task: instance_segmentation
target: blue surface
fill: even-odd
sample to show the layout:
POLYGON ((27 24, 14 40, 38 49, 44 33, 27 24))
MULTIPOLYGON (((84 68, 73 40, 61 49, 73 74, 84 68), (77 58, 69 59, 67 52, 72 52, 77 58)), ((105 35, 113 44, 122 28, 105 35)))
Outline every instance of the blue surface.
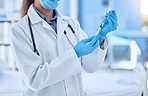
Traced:
POLYGON ((0 18, 6 18, 7 17, 6 14, 0 14, 0 18))

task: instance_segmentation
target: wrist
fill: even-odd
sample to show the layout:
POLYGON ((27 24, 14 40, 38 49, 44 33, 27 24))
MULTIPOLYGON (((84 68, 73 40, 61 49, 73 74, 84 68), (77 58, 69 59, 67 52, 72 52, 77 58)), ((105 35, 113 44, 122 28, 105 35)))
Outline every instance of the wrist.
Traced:
POLYGON ((104 42, 105 38, 107 34, 102 34, 104 33, 100 31, 99 34, 100 35, 99 40, 100 42, 104 42))
POLYGON ((77 52, 75 48, 76 47, 73 48, 78 58, 80 58, 80 57, 77 52))
POLYGON ((100 40, 103 41, 105 40, 106 36, 107 35, 100 35, 99 40, 100 42, 100 40))

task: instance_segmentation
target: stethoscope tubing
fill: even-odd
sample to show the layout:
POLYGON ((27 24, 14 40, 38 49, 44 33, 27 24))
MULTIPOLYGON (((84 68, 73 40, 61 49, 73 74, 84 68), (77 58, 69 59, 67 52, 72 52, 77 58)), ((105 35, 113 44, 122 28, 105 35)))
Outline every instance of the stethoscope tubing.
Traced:
MULTIPOLYGON (((79 43, 79 40, 75 33, 75 32, 72 27, 72 26, 68 24, 68 28, 69 27, 76 38, 79 43)), ((67 32, 65 30, 64 33, 66 37, 70 44, 74 47, 74 43, 73 45, 72 43, 69 38, 68 39, 67 32)))
MULTIPOLYGON (((33 31, 31 26, 31 22, 29 17, 28 15, 28 20, 30 32, 32 40, 34 50, 34 54, 35 53, 39 56, 40 56, 39 52, 37 50, 34 36, 33 31)), ((77 36, 76 35, 74 30, 70 24, 68 24, 68 26, 71 30, 72 32, 75 36, 79 43, 79 40, 77 36)), ((74 47, 74 45, 70 40, 67 35, 67 33, 65 29, 64 33, 66 37, 70 44, 74 47)))

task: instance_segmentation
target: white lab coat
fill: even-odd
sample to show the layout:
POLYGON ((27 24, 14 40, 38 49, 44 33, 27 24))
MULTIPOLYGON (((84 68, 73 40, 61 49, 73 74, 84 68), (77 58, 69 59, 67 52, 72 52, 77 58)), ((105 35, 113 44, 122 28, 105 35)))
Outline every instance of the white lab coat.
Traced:
POLYGON ((57 23, 57 35, 52 28, 48 23, 38 16, 32 5, 31 5, 26 16, 23 18, 16 24, 11 28, 10 35, 10 40, 12 49, 14 53, 16 64, 21 74, 23 81, 24 87, 23 92, 24 96, 82 96, 83 93, 82 89, 81 76, 81 72, 83 69, 91 73, 97 71, 97 70, 99 66, 103 61, 106 53, 107 44, 107 40, 105 40, 104 44, 105 50, 103 50, 98 47, 92 54, 85 56, 82 57, 82 61, 78 58, 73 48, 73 47, 67 39, 64 33, 63 33, 65 29, 69 38, 71 42, 72 42, 75 46, 78 42, 75 36, 71 31, 67 25, 68 25, 68 23, 72 26, 76 33, 77 37, 81 40, 88 37, 87 36, 82 30, 78 22, 68 17, 63 16, 60 12, 58 12, 57 23), (39 56, 33 52, 33 46, 29 28, 28 23, 28 19, 27 14, 30 18, 33 31, 37 48, 38 52, 39 52, 40 56, 39 56))

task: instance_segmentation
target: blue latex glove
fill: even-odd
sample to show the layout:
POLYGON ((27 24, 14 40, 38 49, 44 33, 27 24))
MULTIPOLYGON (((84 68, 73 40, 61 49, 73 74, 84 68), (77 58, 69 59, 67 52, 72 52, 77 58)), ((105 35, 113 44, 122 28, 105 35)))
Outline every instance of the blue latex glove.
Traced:
POLYGON ((112 31, 117 30, 118 23, 117 22, 117 16, 115 10, 111 11, 108 12, 110 13, 105 15, 108 17, 105 18, 103 22, 104 24, 101 28, 101 30, 99 32, 100 38, 98 39, 103 39, 104 40, 107 34, 112 31))
POLYGON ((90 37, 86 39, 81 40, 74 48, 75 51, 78 57, 78 58, 82 56, 87 55, 93 52, 99 45, 99 39, 95 36, 91 37, 90 37))

